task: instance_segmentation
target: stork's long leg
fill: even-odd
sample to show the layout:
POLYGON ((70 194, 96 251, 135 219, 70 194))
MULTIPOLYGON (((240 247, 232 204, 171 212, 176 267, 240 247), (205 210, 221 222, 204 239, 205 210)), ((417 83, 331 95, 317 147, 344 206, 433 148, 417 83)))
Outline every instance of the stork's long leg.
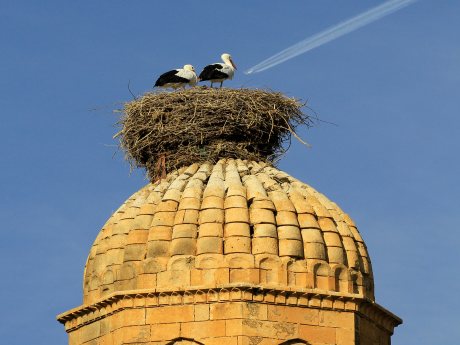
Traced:
POLYGON ((223 82, 222 80, 220 83, 220 88, 222 88, 223 82))

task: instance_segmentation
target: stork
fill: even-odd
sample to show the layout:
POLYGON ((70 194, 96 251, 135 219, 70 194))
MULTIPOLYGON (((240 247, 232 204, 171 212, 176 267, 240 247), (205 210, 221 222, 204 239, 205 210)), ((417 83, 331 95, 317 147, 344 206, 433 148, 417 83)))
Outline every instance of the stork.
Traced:
POLYGON ((235 69, 237 69, 234 63, 230 54, 225 53, 221 55, 221 58, 224 63, 216 63, 208 65, 204 68, 198 77, 200 81, 205 81, 209 80, 211 83, 211 88, 214 82, 220 82, 220 87, 222 87, 223 81, 227 79, 232 79, 234 74, 235 69))
POLYGON ((194 67, 188 64, 181 68, 172 70, 164 73, 159 77, 155 83, 154 87, 161 87, 166 88, 170 87, 174 89, 181 88, 185 88, 186 85, 194 86, 198 81, 197 75, 196 75, 194 67))

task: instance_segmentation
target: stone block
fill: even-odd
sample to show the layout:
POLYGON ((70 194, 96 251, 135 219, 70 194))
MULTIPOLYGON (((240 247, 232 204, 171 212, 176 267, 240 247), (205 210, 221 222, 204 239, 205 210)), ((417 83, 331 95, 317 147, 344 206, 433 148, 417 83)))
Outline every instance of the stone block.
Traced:
POLYGON ((249 224, 245 223, 225 223, 224 228, 224 236, 226 237, 239 236, 246 237, 250 237, 250 231, 249 224))
POLYGON ((132 228, 132 220, 130 219, 121 219, 115 224, 114 225, 112 229, 112 235, 119 234, 128 234, 129 232, 132 228))
POLYGON ((211 320, 213 321, 190 322, 181 324, 181 336, 184 337, 198 339, 221 337, 225 336, 225 320, 211 320))
POLYGON ((277 238, 278 236, 277 229, 276 225, 272 224, 255 224, 254 227, 254 233, 253 237, 255 238, 260 237, 268 237, 277 238))
POLYGON ((341 238, 338 233, 334 232, 323 232, 324 240, 327 246, 343 247, 342 246, 342 242, 341 238))
POLYGON ((151 289, 156 287, 156 274, 139 274, 136 280, 137 282, 137 288, 142 289, 151 289))
POLYGON ((288 225, 300 227, 297 219, 297 215, 295 212, 283 211, 279 211, 276 215, 276 224, 279 226, 284 225, 288 225))
POLYGON ((328 327, 321 327, 306 325, 299 325, 299 337, 313 344, 336 344, 336 329, 328 327))
POLYGON ((243 318, 254 319, 263 320, 267 320, 268 318, 268 305, 266 304, 255 303, 249 302, 242 302, 243 309, 242 307, 243 318))
POLYGON ((145 325, 143 326, 134 326, 124 327, 115 331, 114 337, 119 339, 123 339, 123 344, 131 344, 133 345, 141 343, 145 343, 149 341, 150 337, 150 325, 145 325))
MULTIPOLYGON (((356 344, 355 340, 356 340, 355 336, 355 332, 354 330, 344 329, 339 328, 337 329, 336 330, 336 345, 354 345, 356 344)), ((386 343, 389 344, 389 343, 390 342, 386 343)))
POLYGON ((211 176, 207 184, 203 193, 203 199, 212 196, 219 197, 223 199, 225 195, 225 188, 223 184, 223 180, 219 178, 213 178, 213 176, 211 176))
POLYGON ((209 253, 222 254, 223 250, 223 241, 221 237, 202 237, 197 239, 197 254, 204 254, 209 253))
POLYGON ((327 256, 326 255, 326 249, 323 243, 304 243, 304 252, 305 258, 310 259, 326 260, 327 256))
POLYGON ((149 228, 145 229, 139 229, 131 231, 129 233, 126 239, 126 244, 145 244, 147 241, 149 232, 148 230, 149 228))
POLYGON ((225 332, 227 336, 236 336, 243 335, 243 332, 242 319, 231 319, 229 320, 225 320, 225 332))
POLYGON ((249 214, 247 208, 228 208, 226 209, 225 210, 225 222, 228 223, 249 223, 249 214))
POLYGON ((218 268, 220 269, 216 269, 214 278, 215 280, 215 284, 217 285, 221 285, 228 284, 230 281, 230 269, 228 268, 218 268))
POLYGON ((166 270, 168 258, 149 258, 145 260, 144 261, 143 268, 143 272, 146 273, 157 273, 166 270))
POLYGON ((310 228, 306 229, 302 229, 301 232, 303 242, 312 243, 324 243, 323 235, 322 234, 321 230, 314 228, 310 228))
POLYGON ((251 253, 251 239, 248 237, 229 237, 225 239, 224 246, 224 252, 225 254, 232 253, 251 253))
POLYGON ((109 260, 107 263, 107 265, 118 265, 123 263, 124 249, 118 248, 112 248, 108 250, 107 253, 106 257, 110 259, 109 260))
POLYGON ((146 310, 146 324, 158 324, 171 323, 186 322, 190 322, 194 320, 194 305, 180 305, 178 306, 167 306, 148 308, 146 310))
POLYGON ((150 341, 162 341, 169 340, 180 337, 180 324, 178 321, 177 323, 161 324, 154 324, 150 326, 150 341))
POLYGON ((145 243, 143 244, 134 244, 126 245, 124 255, 124 262, 133 261, 138 261, 143 260, 146 254, 146 245, 145 243))
POLYGON ((318 219, 318 223, 323 231, 338 232, 335 224, 333 220, 330 218, 319 217, 318 219))
POLYGON ((156 209, 156 205, 155 204, 148 203, 141 205, 141 206, 139 210, 139 214, 142 215, 152 215, 154 214, 156 209))
POLYGON ((273 211, 266 209, 255 209, 251 208, 249 212, 250 222, 252 224, 259 224, 263 223, 276 224, 275 219, 275 217, 273 211))
POLYGON ((226 320, 226 330, 227 336, 239 336, 237 335, 266 337, 276 339, 289 339, 296 338, 298 333, 298 325, 296 324, 285 322, 273 322, 250 319, 236 319, 232 320, 226 320))
POLYGON ((203 285, 202 274, 203 269, 195 269, 195 268, 190 270, 191 284, 191 286, 199 286, 203 285))
POLYGON ((224 199, 220 197, 216 196, 208 196, 204 198, 203 199, 201 206, 201 210, 210 209, 223 209, 224 207, 224 199))
POLYGON ((204 223, 206 224, 201 224, 198 229, 199 237, 223 237, 223 224, 221 223, 204 223))
POLYGON ((185 198, 185 197, 181 199, 181 200, 178 207, 178 210, 199 210, 201 205, 201 203, 199 199, 195 197, 189 197, 185 198))
POLYGON ((252 253, 255 254, 272 254, 277 255, 278 253, 278 239, 276 238, 266 237, 262 237, 260 238, 253 238, 252 241, 252 253))
POLYGON ((186 224, 198 224, 199 212, 198 210, 184 210, 183 217, 181 223, 186 224))
POLYGON ((175 213, 177 212, 173 211, 175 212, 156 212, 153 218, 152 222, 152 226, 164 226, 171 227, 174 225, 175 213))
POLYGON ((210 223, 223 223, 224 221, 224 211, 221 209, 205 209, 207 210, 202 210, 199 215, 199 224, 210 223))
POLYGON ((177 255, 191 255, 195 254, 196 244, 196 240, 192 238, 179 238, 171 240, 171 245, 170 252, 172 256, 177 255))
POLYGON ((104 252, 104 247, 108 247, 107 251, 111 249, 112 248, 117 248, 124 249, 125 243, 126 243, 127 235, 125 234, 115 234, 106 242, 109 242, 104 245, 98 246, 98 251, 97 251, 99 254, 99 251, 104 252), (110 245, 107 244, 110 243, 110 245))
MULTIPOLYGON (((182 196, 178 209, 182 209, 181 206, 183 201, 187 199, 194 199, 199 201, 201 197, 202 192, 203 184, 202 182, 197 180, 198 179, 194 179, 189 181, 189 185, 184 190, 182 194, 182 196)), ((199 207, 201 205, 198 205, 198 209, 199 207)))
POLYGON ((152 241, 147 243, 147 257, 152 258, 169 256, 169 248, 170 242, 168 241, 152 241))
POLYGON ((288 226, 278 226, 278 238, 281 239, 289 239, 302 241, 302 238, 301 233, 299 227, 290 225, 288 226))
POLYGON ((293 204, 284 191, 274 191, 270 193, 269 194, 275 206, 277 211, 283 211, 296 212, 296 210, 293 204))
POLYGON ((164 241, 170 241, 172 237, 172 227, 166 226, 154 226, 149 230, 148 241, 153 241, 157 240, 164 241))
POLYGON ((276 210, 275 206, 272 201, 266 198, 262 198, 260 199, 256 199, 251 203, 250 208, 251 209, 257 210, 258 209, 263 209, 275 211, 276 210))
POLYGON ((228 177, 226 181, 228 183, 227 198, 230 197, 236 196, 241 197, 246 201, 246 196, 247 192, 245 187, 241 185, 241 181, 239 180, 239 176, 234 176, 237 181, 233 182, 229 182, 228 177))
POLYGON ((228 193, 227 196, 224 201, 224 207, 225 209, 234 208, 242 208, 247 209, 247 200, 244 196, 238 195, 234 195, 228 196, 228 193))
POLYGON ((298 257, 299 258, 304 256, 304 252, 303 245, 302 241, 299 240, 281 239, 279 241, 279 255, 282 256, 298 257))
POLYGON ((350 312, 344 312, 333 310, 319 310, 319 325, 322 326, 339 328, 351 330, 355 329, 355 318, 354 313, 350 312))
POLYGON ((316 218, 313 214, 306 213, 304 214, 298 214, 298 220, 299 224, 302 229, 307 228, 313 228, 320 229, 320 227, 316 218))
POLYGON ((178 224, 180 225, 175 225, 172 230, 172 239, 181 238, 196 238, 197 234, 197 230, 198 228, 196 224, 178 224))
POLYGON ((243 182, 246 188, 247 195, 247 199, 249 200, 254 199, 254 200, 259 199, 268 199, 265 188, 263 187, 262 183, 258 180, 256 176, 250 175, 248 175, 243 177, 243 182))
POLYGON ((342 236, 342 241, 344 248, 348 251, 357 251, 357 247, 353 238, 353 237, 346 236, 342 236))
POLYGON ((184 183, 181 181, 176 179, 172 184, 176 184, 176 186, 171 185, 165 193, 162 199, 162 203, 170 202, 173 201, 177 203, 180 201, 182 194, 181 189, 178 185, 184 183), (179 187, 180 188, 175 188, 175 187, 179 187))
POLYGON ((268 320, 273 321, 282 321, 286 322, 302 324, 307 325, 319 325, 319 309, 304 308, 291 306, 267 305, 268 316, 268 320))
POLYGON ((151 227, 153 219, 153 216, 149 215, 137 215, 134 219, 132 223, 132 228, 135 229, 148 229, 151 227))
POLYGON ((247 283, 258 284, 259 282, 259 269, 243 268, 245 269, 233 268, 231 269, 230 270, 230 283, 247 283))
POLYGON ((209 311, 211 320, 224 320, 229 319, 242 318, 243 314, 242 309, 243 311, 243 302, 229 302, 225 303, 215 303, 210 305, 209 311))
POLYGON ((329 247, 328 245, 327 249, 329 262, 332 263, 342 264, 346 264, 346 258, 345 253, 342 247, 329 247))
POLYGON ((99 337, 100 335, 100 321, 97 321, 84 325, 78 332, 79 341, 82 343, 88 342, 99 337))
POLYGON ((195 317, 194 320, 197 321, 205 321, 210 319, 210 305, 208 304, 196 304, 194 307, 194 313, 195 317))

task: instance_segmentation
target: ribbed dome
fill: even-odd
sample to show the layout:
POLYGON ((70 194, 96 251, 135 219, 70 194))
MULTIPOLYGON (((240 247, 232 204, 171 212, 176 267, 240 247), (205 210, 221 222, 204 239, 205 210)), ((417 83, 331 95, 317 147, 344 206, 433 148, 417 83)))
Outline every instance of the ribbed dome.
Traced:
POLYGON ((84 303, 89 304, 118 291, 155 289, 164 290, 184 290, 241 285, 250 285, 268 289, 275 286, 297 291, 322 290, 332 294, 355 295, 373 299, 373 280, 370 262, 365 245, 352 220, 334 203, 308 185, 271 166, 260 163, 229 159, 224 159, 215 164, 192 165, 170 174, 161 182, 147 185, 133 195, 111 216, 98 235, 89 254, 84 276, 84 303))

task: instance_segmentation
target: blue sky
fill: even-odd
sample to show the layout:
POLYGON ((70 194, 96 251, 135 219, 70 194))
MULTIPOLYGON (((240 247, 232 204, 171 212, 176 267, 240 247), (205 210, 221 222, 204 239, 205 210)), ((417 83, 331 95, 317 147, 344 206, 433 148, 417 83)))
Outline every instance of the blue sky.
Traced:
POLYGON ((191 62, 197 69, 217 60, 222 52, 230 52, 240 70, 227 87, 268 87, 307 101, 322 119, 338 125, 321 124, 309 130, 301 129, 301 135, 314 146, 310 150, 295 141, 278 167, 318 189, 341 206, 356 221, 372 256, 378 302, 404 319, 404 324, 396 329, 392 344, 456 344, 460 338, 458 257, 460 213, 459 112, 460 79, 459 2, 452 0, 425 0, 319 48, 259 74, 245 76, 242 71, 290 45, 333 24, 383 2, 375 0, 269 1, 78 1, 0 1, 0 95, 1 123, 0 218, 2 237, 0 244, 1 278, 0 339, 7 344, 64 344, 68 340, 63 327, 54 320, 57 314, 81 304, 82 272, 90 246, 107 217, 130 195, 146 183, 142 170, 131 173, 112 137, 117 116, 112 111, 131 98, 127 88, 128 80, 137 95, 149 90, 158 74, 191 62))

